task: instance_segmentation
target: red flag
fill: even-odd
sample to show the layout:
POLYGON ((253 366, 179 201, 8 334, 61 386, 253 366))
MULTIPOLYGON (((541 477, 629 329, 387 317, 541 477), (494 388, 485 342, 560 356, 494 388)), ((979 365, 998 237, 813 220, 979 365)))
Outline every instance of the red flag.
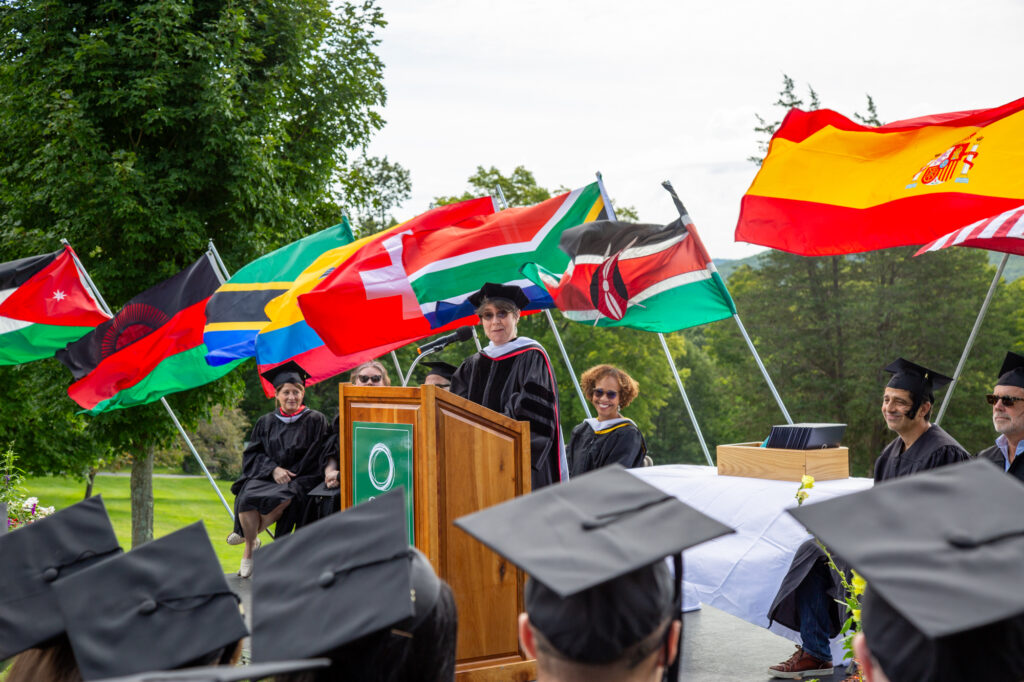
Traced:
MULTIPOLYGON (((48 258, 53 259, 29 279, 11 290, 7 298, 0 298, 0 316, 37 324, 85 327, 94 327, 109 320, 110 316, 103 312, 85 283, 74 261, 74 251, 66 245, 63 251, 38 258, 48 258)), ((0 281, 0 290, 5 288, 0 281)))
POLYGON ((935 251, 954 246, 960 246, 977 248, 1019 255, 1024 255, 1024 205, 991 217, 978 221, 964 228, 950 232, 921 248, 915 256, 931 251, 935 251))

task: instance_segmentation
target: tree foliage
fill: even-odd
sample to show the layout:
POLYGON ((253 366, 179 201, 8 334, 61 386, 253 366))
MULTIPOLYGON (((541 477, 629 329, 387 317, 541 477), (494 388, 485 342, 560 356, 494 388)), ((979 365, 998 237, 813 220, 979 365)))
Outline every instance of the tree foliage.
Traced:
POLYGON ((397 163, 391 162, 386 155, 382 158, 376 157, 366 157, 355 162, 346 173, 346 190, 344 196, 345 209, 351 213, 350 217, 356 236, 363 237, 378 232, 394 225, 398 222, 389 212, 410 197, 412 185, 409 171, 397 163))

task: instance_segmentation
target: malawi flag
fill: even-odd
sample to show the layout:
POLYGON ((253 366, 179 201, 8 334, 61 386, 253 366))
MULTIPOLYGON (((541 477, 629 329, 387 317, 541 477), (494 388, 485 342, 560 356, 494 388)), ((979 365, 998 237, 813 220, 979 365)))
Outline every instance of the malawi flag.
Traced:
POLYGON ((572 260, 565 272, 559 276, 534 263, 527 264, 523 270, 530 279, 547 289, 559 310, 569 319, 602 327, 626 326, 653 332, 667 333, 731 317, 736 312, 732 299, 691 224, 679 219, 666 226, 605 221, 592 222, 569 229, 561 236, 560 247, 572 260))
POLYGON ((76 380, 68 390, 69 396, 91 414, 149 403, 169 394, 194 388, 220 378, 242 361, 238 360, 216 367, 209 366, 205 360, 207 350, 203 340, 206 303, 221 283, 209 257, 205 254, 188 268, 131 299, 113 318, 56 355, 71 370, 76 380))
POLYGON ((0 365, 9 365, 43 359, 86 334, 98 325, 110 319, 93 296, 76 264, 74 251, 66 245, 63 250, 0 264, 0 365))
POLYGON ((743 200, 734 239, 808 256, 843 254, 930 242, 946 233, 1020 205, 1024 197, 1021 169, 1024 164, 1024 98, 997 108, 935 115, 871 127, 860 125, 832 111, 790 111, 773 138, 766 159, 743 200))
MULTIPOLYGON (((560 271, 568 265, 568 256, 557 247, 564 230, 602 216, 604 207, 597 182, 592 184, 533 206, 512 208, 490 215, 481 210, 460 219, 421 221, 429 213, 399 227, 340 266, 311 292, 299 297, 299 303, 309 323, 335 353, 350 353, 401 339, 412 340, 475 322, 474 307, 466 300, 486 282, 520 285, 530 299, 529 311, 554 307, 548 292, 521 275, 520 267, 532 261, 560 271)), ((473 200, 486 208, 490 198, 473 200)))

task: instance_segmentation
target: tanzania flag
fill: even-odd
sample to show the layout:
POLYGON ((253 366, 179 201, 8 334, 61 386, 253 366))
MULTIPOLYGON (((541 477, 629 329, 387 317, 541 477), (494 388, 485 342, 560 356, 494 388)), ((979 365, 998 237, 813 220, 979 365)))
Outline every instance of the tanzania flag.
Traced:
POLYGON ((993 109, 935 115, 871 127, 859 125, 832 111, 790 111, 772 140, 767 157, 743 200, 734 239, 804 255, 831 255, 926 243, 952 230, 1018 206, 1024 198, 1019 169, 1024 165, 1024 98, 993 109))
MULTIPOLYGON (((326 345, 319 334, 308 323, 297 301, 300 296, 312 290, 339 270, 349 268, 354 259, 362 259, 369 253, 382 254, 381 264, 385 273, 392 261, 395 236, 399 234, 398 261, 401 265, 400 235, 412 229, 436 229, 458 222, 477 218, 480 214, 493 212, 493 204, 489 198, 469 201, 438 207, 407 222, 324 253, 299 275, 286 293, 268 303, 266 312, 271 321, 259 334, 256 341, 257 361, 261 372, 293 359, 310 373, 309 385, 331 377, 412 341, 435 333, 423 318, 414 298, 407 307, 410 316, 403 318, 400 312, 397 324, 379 311, 369 311, 359 306, 360 299, 365 300, 361 284, 357 296, 335 299, 324 326, 328 333, 343 327, 359 338, 352 340, 355 348, 338 352, 326 345), (387 318, 390 335, 382 339, 379 333, 381 324, 387 318)), ((264 381, 264 388, 271 396, 274 390, 264 381)))
POLYGON ((221 378, 242 360, 212 368, 205 361, 206 349, 202 339, 207 300, 221 283, 208 255, 204 255, 188 268, 131 299, 113 319, 97 327, 93 332, 59 352, 57 356, 72 372, 76 380, 68 390, 69 396, 91 414, 149 403, 169 394, 193 388, 221 378))
POLYGON ((400 338, 421 337, 477 321, 468 297, 487 282, 521 285, 530 300, 529 311, 554 306, 546 290, 521 275, 520 268, 529 261, 560 272, 568 265, 568 256, 557 247, 565 229, 602 217, 604 206, 597 182, 587 186, 530 207, 519 207, 429 227, 410 222, 401 232, 393 233, 343 264, 311 292, 298 298, 308 321, 332 350, 341 354, 400 338), (347 315, 339 318, 334 311, 344 304, 347 315), (362 320, 373 319, 373 325, 365 325, 362 320))
POLYGON ((693 224, 679 219, 666 226, 601 221, 584 224, 564 231, 559 246, 573 260, 560 277, 533 263, 526 265, 523 271, 533 282, 546 287, 559 310, 569 319, 602 327, 624 326, 666 333, 731 317, 736 311, 730 295, 694 230, 693 224))
POLYGON ((98 325, 110 319, 93 296, 75 262, 74 251, 66 245, 63 250, 0 264, 0 365, 12 365, 45 358, 86 334, 98 325))
POLYGON ((218 288, 206 306, 206 321, 203 338, 208 350, 206 360, 211 366, 217 366, 239 359, 251 357, 256 354, 256 336, 270 321, 264 309, 270 301, 288 291, 305 269, 324 253, 354 241, 347 217, 341 223, 296 241, 259 258, 240 269, 225 283, 218 288))

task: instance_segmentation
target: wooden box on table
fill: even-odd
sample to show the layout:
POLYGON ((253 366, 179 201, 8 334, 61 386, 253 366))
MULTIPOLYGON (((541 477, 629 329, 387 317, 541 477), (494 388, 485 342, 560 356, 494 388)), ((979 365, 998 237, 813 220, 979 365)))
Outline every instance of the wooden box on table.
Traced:
POLYGON ((799 482, 804 474, 812 476, 817 480, 831 480, 849 478, 849 448, 841 447, 807 450, 763 448, 757 442, 717 445, 717 466, 719 475, 768 479, 799 482))

